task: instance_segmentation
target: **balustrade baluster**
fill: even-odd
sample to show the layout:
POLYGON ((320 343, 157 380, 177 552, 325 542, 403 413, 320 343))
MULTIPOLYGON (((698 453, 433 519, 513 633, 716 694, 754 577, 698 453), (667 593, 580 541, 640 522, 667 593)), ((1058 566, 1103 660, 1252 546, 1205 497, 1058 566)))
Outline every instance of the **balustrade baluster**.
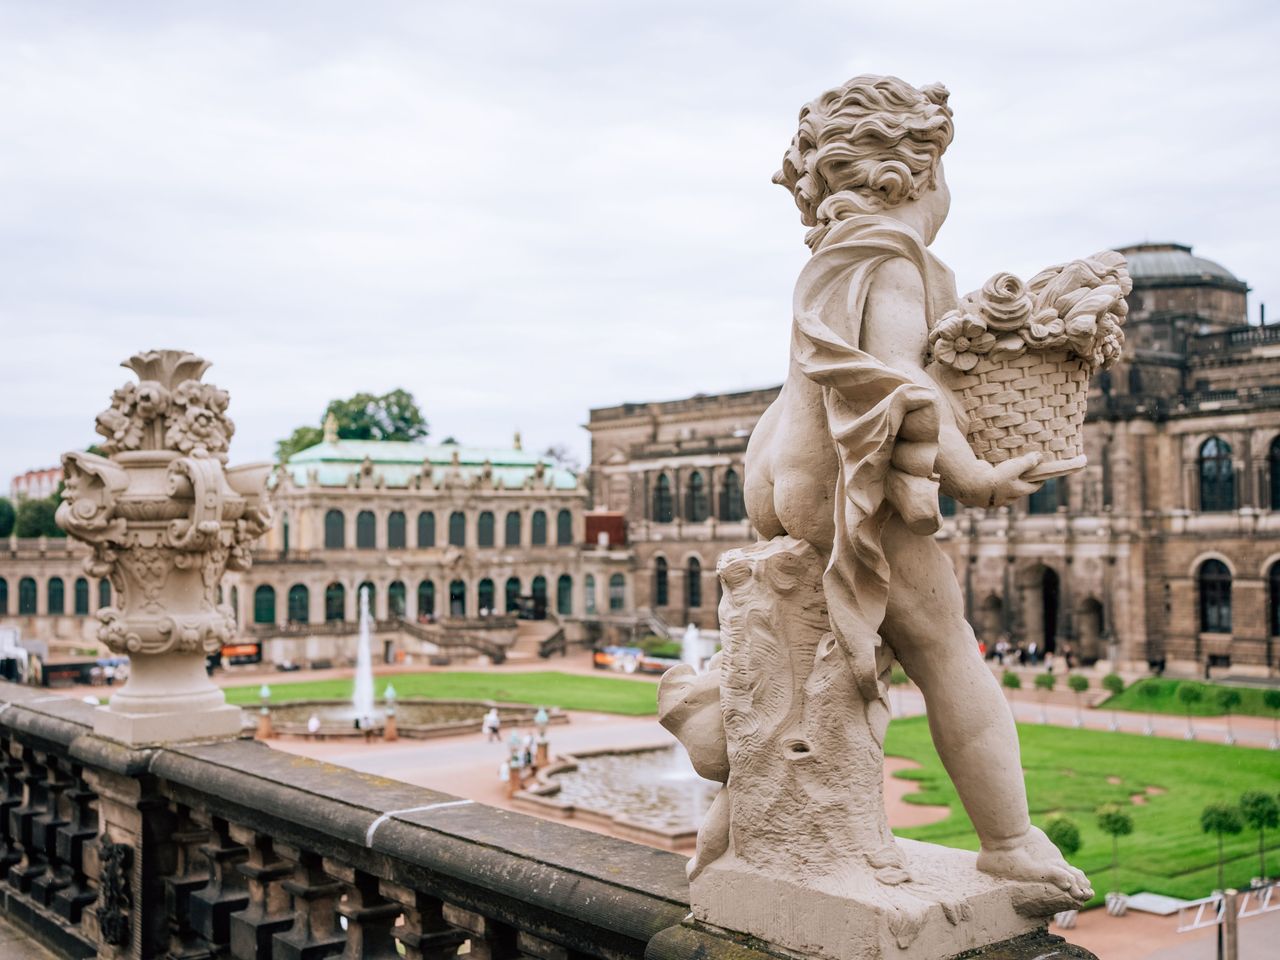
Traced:
POLYGON ((208 884, 210 876, 202 849, 210 839, 210 831, 202 827, 191 818, 191 812, 183 807, 177 807, 178 826, 169 837, 174 853, 174 869, 164 880, 166 913, 169 929, 169 946, 168 960, 202 960, 213 955, 212 945, 192 926, 192 896, 208 884))
POLYGON ((295 864, 292 877, 281 884, 291 897, 294 914, 293 926, 287 932, 274 934, 272 960, 313 960, 342 953, 347 939, 337 927, 336 904, 342 892, 342 885, 334 881, 324 872, 319 855, 276 843, 277 853, 295 864))
MULTIPOLYGON (((230 942, 229 920, 232 913, 244 909, 249 901, 244 876, 235 868, 249 857, 247 848, 231 839, 226 821, 219 818, 209 818, 211 841, 199 848, 208 863, 209 881, 205 887, 193 893, 190 900, 191 927, 215 948, 225 948, 230 942)), ((207 819, 198 814, 192 814, 200 823, 207 819)))
POLYGON ((11 812, 20 806, 23 800, 23 784, 20 777, 24 765, 17 759, 21 748, 11 739, 5 738, 0 745, 3 749, 0 753, 0 877, 6 877, 10 868, 22 858, 17 836, 11 829, 11 812))
POLYGON ((393 930, 393 935, 403 946, 405 960, 448 960, 457 956, 459 946, 468 939, 468 934, 450 925, 444 918, 442 900, 384 880, 379 886, 383 895, 397 902, 403 908, 403 922, 393 930))
POLYGON ((520 960, 580 960, 581 955, 566 948, 528 933, 520 931, 517 936, 517 945, 519 952, 520 960))
POLYGON ((34 845, 42 851, 48 865, 45 872, 32 880, 31 894, 41 905, 49 906, 57 892, 72 883, 72 873, 70 867, 58 853, 57 832, 70 824, 70 818, 63 805, 63 797, 76 782, 61 765, 55 755, 46 757, 45 774, 42 784, 46 797, 46 809, 32 820, 32 838, 34 845))
POLYGON ((23 893, 28 893, 33 882, 45 873, 48 867, 43 851, 33 840, 33 825, 36 818, 47 810, 45 777, 35 751, 23 746, 17 755, 23 768, 16 775, 23 789, 22 803, 10 811, 10 832, 20 850, 20 859, 8 870, 8 884, 23 893))
POLYGON ((58 890, 51 905, 57 914, 72 923, 79 923, 85 907, 93 903, 97 897, 96 885, 89 880, 86 859, 87 853, 98 834, 99 823, 96 794, 87 787, 80 770, 76 768, 74 785, 63 794, 63 801, 67 809, 67 824, 56 831, 57 856, 65 865, 67 882, 58 890))
POLYGON ((445 903, 443 909, 444 919, 450 924, 468 932, 470 943, 469 957, 473 960, 514 960, 520 956, 516 944, 516 930, 510 926, 453 904, 445 903))
POLYGON ((271 838, 259 835, 252 829, 231 824, 229 830, 231 838, 248 849, 247 860, 236 865, 236 869, 247 881, 248 904, 243 910, 230 914, 229 925, 231 955, 237 960, 271 960, 272 935, 290 929, 294 921, 290 895, 280 882, 293 874, 292 865, 278 858, 274 852, 271 838))
POLYGON ((377 877, 327 858, 323 862, 324 868, 329 875, 342 881, 345 886, 345 897, 336 910, 346 922, 346 945, 343 955, 344 960, 400 960, 392 930, 403 909, 399 904, 384 897, 380 892, 377 877))

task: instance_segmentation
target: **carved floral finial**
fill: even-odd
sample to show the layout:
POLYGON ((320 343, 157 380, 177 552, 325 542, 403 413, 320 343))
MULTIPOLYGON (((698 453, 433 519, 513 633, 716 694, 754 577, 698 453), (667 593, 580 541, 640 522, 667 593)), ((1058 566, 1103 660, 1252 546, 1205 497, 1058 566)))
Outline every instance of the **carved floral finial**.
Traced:
POLYGON ((323 428, 323 441, 327 444, 333 444, 337 442, 339 438, 338 433, 338 422, 335 414, 330 410, 325 417, 323 428))

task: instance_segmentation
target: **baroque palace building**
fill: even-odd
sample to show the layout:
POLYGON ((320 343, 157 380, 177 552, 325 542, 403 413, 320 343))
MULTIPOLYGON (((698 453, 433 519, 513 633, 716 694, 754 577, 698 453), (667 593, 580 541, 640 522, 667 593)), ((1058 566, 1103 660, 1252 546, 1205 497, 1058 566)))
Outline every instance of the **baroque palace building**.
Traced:
MULTIPOLYGON (((1133 280, 1124 360, 1092 383, 1085 441, 1090 466, 1078 474, 1046 484, 1034 497, 998 510, 966 509, 943 498, 944 526, 937 536, 953 562, 975 631, 988 646, 1003 636, 1051 652, 1070 646, 1081 659, 1168 665, 1183 672, 1274 673, 1280 658, 1280 326, 1248 325, 1245 282, 1183 245, 1146 243, 1123 248, 1133 280)), ((631 403, 591 410, 588 428, 592 436, 591 488, 595 507, 625 515, 634 560, 637 612, 651 611, 668 622, 715 626, 718 586, 714 571, 718 554, 754 539, 741 507, 742 460, 750 430, 779 391, 772 388, 667 402, 631 403)))

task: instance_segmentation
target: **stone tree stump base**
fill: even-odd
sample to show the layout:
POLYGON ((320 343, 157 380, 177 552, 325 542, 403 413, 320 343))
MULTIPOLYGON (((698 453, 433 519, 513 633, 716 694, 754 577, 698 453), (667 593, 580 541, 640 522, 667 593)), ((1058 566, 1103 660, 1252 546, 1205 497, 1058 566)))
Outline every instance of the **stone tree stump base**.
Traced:
POLYGON ((1020 915, 1018 903, 1034 904, 1041 911, 1046 888, 1035 884, 1012 884, 977 871, 975 853, 898 838, 911 880, 888 889, 865 871, 857 870, 803 882, 765 873, 729 855, 709 864, 690 885, 694 918, 758 937, 788 953, 830 960, 938 960, 963 955, 988 956, 980 949, 1027 936, 1044 928, 1044 917, 1020 915))

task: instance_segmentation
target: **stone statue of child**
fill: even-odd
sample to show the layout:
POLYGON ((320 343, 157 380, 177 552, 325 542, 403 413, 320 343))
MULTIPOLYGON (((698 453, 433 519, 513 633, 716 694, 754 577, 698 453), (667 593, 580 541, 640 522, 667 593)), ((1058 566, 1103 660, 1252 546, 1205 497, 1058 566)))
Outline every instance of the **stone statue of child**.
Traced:
POLYGON ((978 870, 1009 880, 1050 883, 1081 902, 1093 895, 1087 881, 1030 822, 1014 723, 996 681, 982 661, 951 565, 931 535, 939 527, 938 491, 976 507, 1001 506, 1038 488, 1027 475, 1041 460, 1036 453, 992 465, 975 456, 964 437, 962 411, 930 373, 927 340, 932 325, 958 302, 952 272, 928 250, 948 212, 950 199, 940 158, 954 135, 947 91, 940 84, 918 89, 894 77, 859 76, 808 104, 776 182, 793 192, 814 254, 797 281, 790 368, 782 393, 757 424, 747 455, 746 500, 751 522, 764 539, 788 535, 808 543, 829 561, 822 582, 834 639, 844 648, 864 697, 880 697, 889 665, 895 657, 924 694, 934 742, 981 840, 978 870))

